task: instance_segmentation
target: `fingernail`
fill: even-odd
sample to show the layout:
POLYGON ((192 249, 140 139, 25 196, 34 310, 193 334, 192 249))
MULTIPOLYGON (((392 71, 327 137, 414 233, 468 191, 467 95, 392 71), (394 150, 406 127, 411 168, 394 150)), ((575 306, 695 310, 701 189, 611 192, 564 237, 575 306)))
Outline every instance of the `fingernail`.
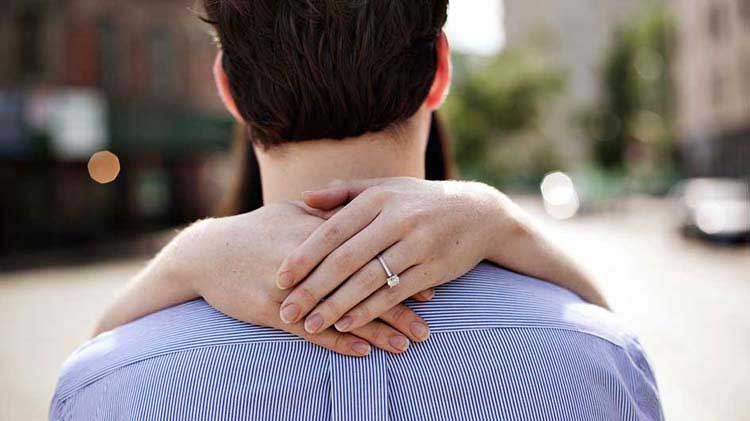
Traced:
POLYGON ((364 356, 368 355, 370 353, 371 349, 370 345, 367 343, 358 341, 353 343, 351 347, 354 352, 359 355, 364 356))
POLYGON ((410 326, 413 335, 420 340, 426 340, 429 336, 429 328, 425 324, 418 322, 413 322, 410 326))
POLYGON ((341 332, 346 332, 353 323, 353 318, 350 316, 344 316, 342 319, 335 324, 336 329, 341 332))
POLYGON ((429 290, 425 295, 425 299, 428 300, 432 299, 435 295, 435 290, 433 289, 431 290, 429 290))
POLYGON ((305 322, 305 330, 309 333, 317 333, 322 326, 324 321, 322 316, 319 314, 314 314, 308 318, 305 322))
POLYGON ((300 307, 296 304, 292 303, 284 306, 281 310, 280 314, 282 321, 288 324, 295 322, 299 316, 300 311, 300 307))
POLYGON ((402 352, 407 350, 409 346, 409 342, 407 338, 401 335, 393 335, 389 340, 389 342, 393 347, 402 352))
POLYGON ((282 289, 287 289, 292 286, 293 281, 293 277, 292 273, 288 271, 284 271, 284 272, 279 273, 277 277, 277 286, 282 289))

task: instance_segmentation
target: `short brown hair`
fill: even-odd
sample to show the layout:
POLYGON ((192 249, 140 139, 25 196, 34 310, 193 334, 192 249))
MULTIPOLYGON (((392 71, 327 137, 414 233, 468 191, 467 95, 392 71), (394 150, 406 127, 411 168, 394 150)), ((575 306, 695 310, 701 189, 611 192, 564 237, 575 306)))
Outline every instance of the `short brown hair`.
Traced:
POLYGON ((224 52, 222 65, 238 110, 249 126, 253 142, 266 146, 289 142, 327 138, 340 139, 383 130, 404 121, 416 113, 429 93, 437 67, 435 41, 446 21, 448 0, 203 0, 207 21, 213 25, 224 52))

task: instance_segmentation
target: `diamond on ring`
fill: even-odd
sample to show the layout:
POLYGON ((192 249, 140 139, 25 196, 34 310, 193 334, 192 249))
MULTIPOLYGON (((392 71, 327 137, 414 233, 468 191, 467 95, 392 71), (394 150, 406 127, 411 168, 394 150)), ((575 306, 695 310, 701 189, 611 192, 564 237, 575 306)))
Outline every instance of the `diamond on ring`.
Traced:
POLYGON ((390 288, 392 288, 396 286, 400 283, 400 279, 398 275, 392 275, 387 278, 387 283, 390 288))

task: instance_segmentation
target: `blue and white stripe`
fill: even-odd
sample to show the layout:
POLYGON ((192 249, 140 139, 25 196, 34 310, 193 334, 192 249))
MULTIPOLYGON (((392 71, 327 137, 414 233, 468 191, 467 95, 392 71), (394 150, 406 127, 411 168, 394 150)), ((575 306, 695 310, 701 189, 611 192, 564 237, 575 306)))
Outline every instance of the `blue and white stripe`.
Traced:
POLYGON ((202 301, 195 301, 154 314, 90 341, 73 354, 63 368, 50 411, 52 420, 302 420, 661 420, 662 415, 653 373, 637 339, 609 312, 587 304, 566 290, 483 263, 464 277, 441 288, 431 303, 409 303, 431 325, 432 337, 424 344, 413 344, 403 356, 375 350, 368 358, 342 357, 278 330, 243 324, 218 313, 202 301))

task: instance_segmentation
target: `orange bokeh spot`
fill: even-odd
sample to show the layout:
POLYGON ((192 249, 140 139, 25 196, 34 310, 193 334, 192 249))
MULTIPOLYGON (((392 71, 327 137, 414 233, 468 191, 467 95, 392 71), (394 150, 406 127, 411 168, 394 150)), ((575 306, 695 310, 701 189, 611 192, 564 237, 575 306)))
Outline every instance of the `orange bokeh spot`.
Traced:
POLYGON ((106 184, 115 180, 119 174, 121 168, 119 160, 117 156, 111 152, 107 151, 101 151, 92 155, 88 163, 88 171, 91 178, 95 181, 101 184, 106 184))

